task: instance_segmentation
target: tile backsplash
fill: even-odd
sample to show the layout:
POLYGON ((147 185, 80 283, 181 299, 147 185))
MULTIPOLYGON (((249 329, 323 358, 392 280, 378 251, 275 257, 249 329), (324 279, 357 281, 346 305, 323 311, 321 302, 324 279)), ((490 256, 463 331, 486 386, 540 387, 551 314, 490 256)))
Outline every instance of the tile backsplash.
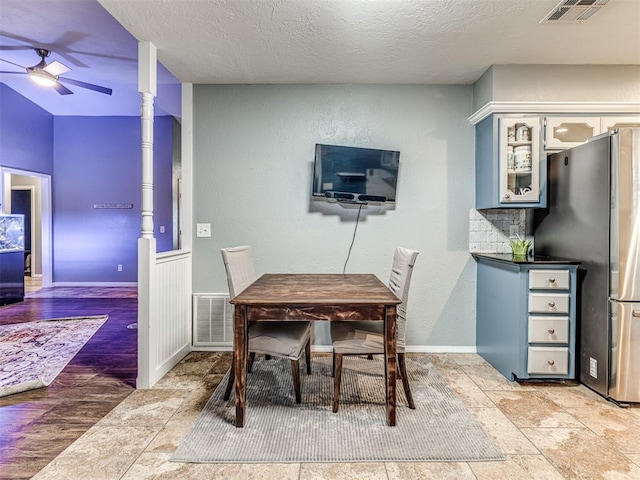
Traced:
POLYGON ((511 225, 517 233, 522 239, 529 238, 530 215, 526 209, 502 209, 480 210, 471 209, 469 219, 469 251, 473 253, 511 253, 510 240, 511 225))

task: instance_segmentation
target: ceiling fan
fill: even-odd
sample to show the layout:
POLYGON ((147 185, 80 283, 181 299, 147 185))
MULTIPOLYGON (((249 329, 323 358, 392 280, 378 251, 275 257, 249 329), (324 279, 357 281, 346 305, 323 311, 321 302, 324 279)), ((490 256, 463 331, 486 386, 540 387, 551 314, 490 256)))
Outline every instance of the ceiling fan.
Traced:
POLYGON ((44 59, 50 55, 51 51, 41 48, 34 48, 35 52, 41 57, 41 61, 36 65, 30 67, 26 67, 4 59, 0 59, 0 61, 11 64, 25 70, 24 72, 8 71, 0 71, 3 74, 27 74, 32 80, 40 85, 50 87, 57 91, 60 95, 68 95, 74 93, 62 83, 69 84, 88 89, 108 95, 112 95, 112 89, 80 81, 65 77, 60 77, 60 75, 72 70, 60 62, 54 61, 48 64, 44 59))

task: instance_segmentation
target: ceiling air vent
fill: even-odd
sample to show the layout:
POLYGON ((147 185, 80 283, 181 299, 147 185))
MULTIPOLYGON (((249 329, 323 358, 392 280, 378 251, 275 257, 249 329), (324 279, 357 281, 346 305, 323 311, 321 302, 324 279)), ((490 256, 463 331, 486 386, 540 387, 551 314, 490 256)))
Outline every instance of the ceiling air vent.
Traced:
POLYGON ((600 10, 610 0, 563 0, 540 21, 541 24, 548 23, 579 23, 587 20, 600 10))

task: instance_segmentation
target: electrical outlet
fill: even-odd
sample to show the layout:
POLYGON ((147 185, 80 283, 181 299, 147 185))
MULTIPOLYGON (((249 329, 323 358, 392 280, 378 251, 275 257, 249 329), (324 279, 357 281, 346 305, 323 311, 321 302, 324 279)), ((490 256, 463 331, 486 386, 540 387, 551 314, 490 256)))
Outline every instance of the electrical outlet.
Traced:
POLYGON ((117 271, 121 272, 123 270, 123 266, 122 264, 118 264, 117 267, 117 271))
POLYGON ((196 236, 199 237, 211 237, 211 224, 209 223, 197 223, 196 236))
POLYGON ((160 226, 159 229, 159 233, 164 234, 165 232, 165 226, 160 226))
POLYGON ((513 225, 509 225, 509 236, 512 237, 517 237, 519 234, 519 226, 516 224, 511 224, 513 225))

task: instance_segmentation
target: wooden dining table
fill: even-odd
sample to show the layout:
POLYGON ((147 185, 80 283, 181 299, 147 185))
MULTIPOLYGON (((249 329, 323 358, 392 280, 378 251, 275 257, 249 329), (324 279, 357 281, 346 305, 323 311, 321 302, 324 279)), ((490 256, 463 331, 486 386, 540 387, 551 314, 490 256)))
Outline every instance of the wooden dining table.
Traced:
POLYGON ((234 348, 233 352, 235 391, 236 427, 243 427, 245 422, 248 343, 248 322, 263 321, 298 321, 302 320, 327 321, 383 320, 385 337, 385 373, 387 422, 389 426, 396 426, 396 377, 397 373, 396 354, 397 329, 396 308, 401 302, 391 290, 373 274, 264 274, 230 301, 234 306, 234 348))

